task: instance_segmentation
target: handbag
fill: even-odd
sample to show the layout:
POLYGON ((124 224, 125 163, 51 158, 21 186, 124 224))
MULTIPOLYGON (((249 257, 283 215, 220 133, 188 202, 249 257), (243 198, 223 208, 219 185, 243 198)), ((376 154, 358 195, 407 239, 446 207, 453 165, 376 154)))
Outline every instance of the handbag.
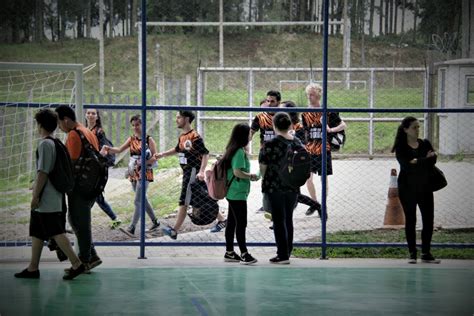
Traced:
POLYGON ((433 192, 440 190, 447 186, 447 180, 442 170, 435 166, 433 166, 430 177, 431 188, 433 192))

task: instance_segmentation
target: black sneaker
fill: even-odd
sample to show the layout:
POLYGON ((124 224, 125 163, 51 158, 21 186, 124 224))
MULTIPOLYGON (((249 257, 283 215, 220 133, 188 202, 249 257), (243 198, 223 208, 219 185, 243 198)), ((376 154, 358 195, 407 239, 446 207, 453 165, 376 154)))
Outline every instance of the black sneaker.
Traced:
MULTIPOLYGON (((85 272, 84 270, 83 274, 91 274, 91 272, 88 268, 88 265, 84 264, 85 268, 85 272)), ((72 269, 72 267, 68 267, 70 268, 65 268, 64 270, 65 274, 69 274, 72 269)))
POLYGON ((156 219, 155 219, 149 229, 146 230, 146 232, 152 232, 158 229, 160 225, 160 222, 156 219))
POLYGON ((67 273, 63 276, 63 280, 71 280, 78 276, 86 271, 86 268, 84 264, 82 264, 76 269, 75 269, 71 267, 67 273))
POLYGON ((123 232, 123 233, 132 238, 133 238, 136 236, 134 235, 135 231, 135 227, 133 226, 129 226, 129 227, 125 229, 121 227, 119 227, 119 231, 123 232))
POLYGON ((93 256, 92 255, 88 264, 87 263, 87 268, 89 271, 93 269, 101 264, 102 264, 102 260, 96 255, 93 256))
POLYGON ((275 257, 274 257, 270 259, 269 260, 270 263, 275 264, 290 264, 290 260, 288 259, 282 259, 277 256, 275 257))
POLYGON ((241 262, 242 258, 234 252, 228 253, 227 251, 224 256, 224 261, 227 262, 241 262))
POLYGON ((163 234, 169 236, 171 239, 176 240, 178 234, 176 230, 168 226, 167 227, 163 227, 162 230, 163 234))
POLYGON ((422 254, 421 256, 421 260, 423 263, 427 263, 438 264, 442 261, 434 258, 431 253, 426 253, 428 254, 422 254))
POLYGON ((318 211, 319 216, 321 217, 321 204, 319 202, 315 201, 316 205, 309 208, 308 209, 305 213, 306 216, 310 216, 311 215, 316 211, 318 211))
POLYGON ((16 273, 13 275, 17 278, 35 279, 39 279, 40 278, 40 274, 39 270, 33 271, 28 271, 28 269, 27 268, 22 271, 18 273, 16 273))
POLYGON ((417 262, 417 254, 416 252, 412 252, 411 254, 410 252, 410 257, 408 261, 409 264, 416 264, 417 262))
POLYGON ((252 255, 247 252, 244 252, 241 257, 240 264, 246 265, 250 265, 255 263, 258 261, 252 255))

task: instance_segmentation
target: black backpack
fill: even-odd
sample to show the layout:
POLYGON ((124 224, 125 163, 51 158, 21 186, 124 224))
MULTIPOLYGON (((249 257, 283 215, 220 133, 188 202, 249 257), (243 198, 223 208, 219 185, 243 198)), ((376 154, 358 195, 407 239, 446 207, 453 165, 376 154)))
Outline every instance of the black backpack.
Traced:
MULTIPOLYGON (((49 180, 57 191, 61 193, 67 193, 72 191, 74 187, 75 182, 74 177, 74 172, 73 165, 71 160, 67 149, 63 143, 58 139, 49 136, 45 138, 52 140, 55 144, 56 158, 53 169, 51 171, 48 175, 49 180)), ((39 155, 36 150, 36 158, 38 159, 39 155)))
MULTIPOLYGON (((345 130, 343 130, 338 132, 332 133, 328 133, 328 141, 330 145, 331 151, 335 151, 333 152, 339 151, 341 147, 343 147, 346 141, 346 135, 345 130)), ((340 124, 341 120, 338 112, 331 112, 329 115, 328 125, 330 128, 338 126, 340 124)))
POLYGON ((75 191, 86 198, 95 198, 103 192, 108 179, 108 172, 107 159, 100 154, 89 142, 80 130, 74 128, 74 131, 78 133, 82 143, 82 150, 81 155, 74 165, 75 183, 75 191))
POLYGON ((290 187, 294 189, 298 189, 305 184, 307 180, 310 176, 311 170, 311 157, 304 147, 299 139, 295 138, 289 143, 286 151, 281 163, 280 163, 278 171, 281 182, 284 185, 290 187))
POLYGON ((210 224, 216 220, 219 210, 219 206, 216 200, 212 199, 209 195, 207 189, 206 182, 197 180, 190 184, 191 194, 191 199, 190 203, 192 207, 192 211, 188 215, 193 223, 200 226, 210 224))
MULTIPOLYGON (((100 149, 105 145, 109 146, 110 147, 114 147, 113 143, 108 139, 102 129, 98 129, 97 132, 97 138, 99 142, 99 149, 100 149)), ((110 167, 114 166, 115 164, 115 154, 109 152, 105 157, 105 158, 107 161, 107 166, 110 167)))

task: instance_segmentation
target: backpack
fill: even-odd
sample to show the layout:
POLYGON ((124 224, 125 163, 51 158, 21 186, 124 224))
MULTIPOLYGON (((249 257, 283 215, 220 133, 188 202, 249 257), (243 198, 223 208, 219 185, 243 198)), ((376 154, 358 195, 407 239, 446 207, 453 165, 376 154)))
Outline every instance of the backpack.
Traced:
POLYGON ((290 143, 279 166, 278 171, 279 177, 283 185, 290 187, 294 189, 298 189, 305 184, 307 180, 310 176, 311 170, 311 159, 310 155, 306 150, 299 139, 295 138, 291 143, 290 143))
MULTIPOLYGON (((73 165, 66 147, 60 140, 49 136, 45 138, 47 138, 53 141, 55 145, 56 159, 52 170, 48 175, 49 180, 53 186, 58 192, 63 193, 67 193, 73 190, 75 181, 74 180, 74 172, 73 165)), ((38 152, 36 152, 36 158, 39 158, 38 152)))
POLYGON ((108 179, 108 170, 107 161, 89 142, 81 131, 77 129, 73 130, 77 132, 81 139, 82 145, 82 151, 81 155, 74 165, 75 183, 75 189, 80 194, 87 198, 95 198, 103 192, 108 179))
POLYGON ((229 182, 227 179, 227 171, 225 167, 222 159, 218 159, 212 166, 211 169, 206 171, 206 175, 205 180, 208 190, 209 196, 215 200, 220 200, 225 198, 228 190, 235 177, 234 175, 229 182))
POLYGON ((219 210, 219 206, 216 200, 210 197, 208 193, 206 184, 202 181, 195 181, 190 184, 191 192, 191 201, 192 211, 187 214, 190 218, 193 223, 200 226, 210 224, 216 220, 219 210))
MULTIPOLYGON (((96 133, 97 138, 99 142, 99 149, 100 149, 105 145, 109 146, 110 147, 114 147, 113 143, 108 139, 102 129, 98 129, 96 133)), ((113 153, 108 153, 105 157, 107 161, 107 166, 110 167, 114 166, 115 164, 115 154, 113 153)))
MULTIPOLYGON (((328 141, 330 145, 331 151, 335 151, 333 152, 339 151, 341 147, 343 147, 346 141, 346 135, 345 130, 343 130, 338 132, 332 133, 328 133, 328 141)), ((329 117, 328 124, 330 128, 335 127, 340 124, 341 120, 338 112, 331 112, 329 117)))

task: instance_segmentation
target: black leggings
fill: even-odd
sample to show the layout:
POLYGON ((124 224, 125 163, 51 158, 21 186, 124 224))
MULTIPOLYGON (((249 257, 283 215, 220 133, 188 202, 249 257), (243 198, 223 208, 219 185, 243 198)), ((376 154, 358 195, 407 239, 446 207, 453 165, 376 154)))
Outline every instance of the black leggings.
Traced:
POLYGON ((280 259, 285 260, 289 259, 293 249, 293 235, 294 231, 293 226, 293 213, 297 200, 298 193, 294 192, 276 192, 272 193, 267 193, 270 201, 272 213, 273 227, 277 249, 277 254, 280 259))
POLYGON ((298 197, 298 203, 301 203, 309 206, 312 208, 317 209, 321 207, 320 204, 308 196, 301 194, 299 194, 298 197))
POLYGON ((399 192, 401 204, 402 204, 405 216, 405 230, 408 247, 410 253, 416 253, 416 206, 419 206, 422 218, 422 231, 421 235, 422 243, 422 253, 429 253, 430 249, 434 222, 434 208, 433 193, 431 192, 416 193, 401 189, 399 192))
POLYGON ((231 200, 227 199, 229 205, 229 209, 226 228, 225 231, 226 247, 226 251, 234 251, 234 236, 235 234, 238 243, 241 254, 247 252, 246 241, 247 212, 247 200, 231 200))

